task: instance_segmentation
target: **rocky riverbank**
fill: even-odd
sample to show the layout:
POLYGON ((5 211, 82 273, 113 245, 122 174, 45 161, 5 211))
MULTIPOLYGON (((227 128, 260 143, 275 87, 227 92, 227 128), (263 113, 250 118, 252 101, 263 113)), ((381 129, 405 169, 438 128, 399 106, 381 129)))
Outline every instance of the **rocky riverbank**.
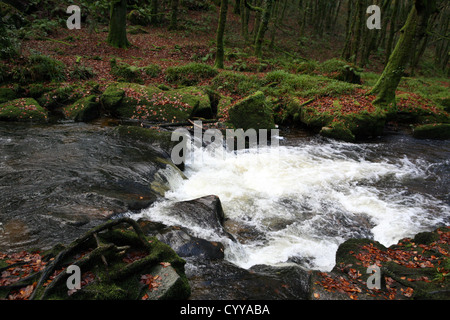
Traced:
MULTIPOLYGON (((339 246, 336 255, 336 265, 331 272, 310 271, 298 265, 280 266, 256 265, 249 269, 240 268, 224 259, 224 244, 195 237, 185 228, 165 225, 142 219, 137 222, 128 218, 112 220, 92 230, 68 246, 59 245, 46 252, 14 253, 0 255, 2 299, 55 298, 50 291, 59 284, 58 299, 121 299, 139 299, 246 300, 250 299, 271 300, 368 300, 449 299, 448 276, 449 272, 450 228, 443 227, 431 232, 423 232, 412 238, 404 238, 396 245, 387 248, 370 239, 350 239, 339 246), (78 292, 63 289, 67 275, 57 277, 68 264, 78 264, 84 267, 89 262, 96 261, 95 267, 83 272, 83 286, 78 292), (380 272, 380 288, 369 289, 368 284, 373 273, 368 271, 368 267, 378 265, 380 272), (114 234, 100 232, 122 222, 132 223, 130 228, 114 229, 114 234), (44 286, 39 295, 35 293, 39 286, 44 286), (69 251, 73 258, 67 260, 69 251), (120 259, 115 257, 122 250, 120 259), (129 285, 132 278, 135 285, 129 285)), ((219 197, 209 196, 195 200, 175 203, 171 209, 174 215, 183 215, 196 225, 213 230, 233 241, 237 241, 224 228, 224 217, 219 197)))

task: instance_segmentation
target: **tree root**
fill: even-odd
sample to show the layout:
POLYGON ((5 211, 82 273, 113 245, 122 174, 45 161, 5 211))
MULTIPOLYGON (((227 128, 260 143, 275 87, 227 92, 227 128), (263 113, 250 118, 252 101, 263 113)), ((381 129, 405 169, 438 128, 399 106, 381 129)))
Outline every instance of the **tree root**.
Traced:
MULTIPOLYGON (((131 247, 127 246, 118 246, 110 243, 106 244, 102 244, 99 240, 97 235, 102 231, 106 230, 110 230, 114 227, 121 224, 128 224, 133 228, 142 246, 150 253, 150 244, 148 243, 144 233, 135 220, 128 218, 119 218, 121 219, 112 220, 92 229, 74 241, 57 255, 53 261, 43 270, 41 271, 41 275, 34 291, 30 297, 30 299, 43 299, 47 297, 67 275, 65 272, 62 272, 55 277, 52 282, 48 284, 46 288, 42 289, 44 284, 55 271, 65 267, 67 263, 65 260, 85 243, 91 240, 95 240, 98 247, 82 258, 72 264, 80 267, 88 265, 97 260, 101 260, 105 266, 109 266, 106 259, 107 256, 117 256, 117 254, 123 253, 131 247)), ((111 278, 116 278, 120 275, 115 275, 111 278)))

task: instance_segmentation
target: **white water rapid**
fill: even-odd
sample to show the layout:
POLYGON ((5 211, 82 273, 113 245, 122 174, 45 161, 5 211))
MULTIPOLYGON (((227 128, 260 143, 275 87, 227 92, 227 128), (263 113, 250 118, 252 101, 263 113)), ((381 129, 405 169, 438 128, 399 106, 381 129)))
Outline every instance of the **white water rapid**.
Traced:
POLYGON ((335 254, 339 244, 349 238, 360 237, 370 237, 387 246, 397 243, 400 239, 449 221, 449 205, 425 192, 416 192, 410 185, 421 185, 430 175, 429 169, 432 164, 405 156, 378 155, 378 144, 356 144, 333 142, 318 142, 312 139, 296 146, 281 146, 275 149, 250 150, 237 156, 215 157, 204 151, 198 153, 194 162, 187 166, 185 173, 188 179, 184 180, 175 175, 168 175, 172 187, 171 191, 166 193, 167 200, 155 204, 151 207, 142 211, 139 215, 155 221, 179 225, 189 228, 199 237, 223 242, 226 247, 226 259, 246 269, 257 264, 267 264, 271 265, 295 262, 314 269, 329 271, 335 265, 335 254), (221 200, 227 221, 225 225, 232 234, 246 230, 252 235, 234 244, 227 240, 218 238, 208 230, 197 228, 188 221, 174 220, 164 209, 175 201, 189 200, 207 195, 217 195, 221 200))

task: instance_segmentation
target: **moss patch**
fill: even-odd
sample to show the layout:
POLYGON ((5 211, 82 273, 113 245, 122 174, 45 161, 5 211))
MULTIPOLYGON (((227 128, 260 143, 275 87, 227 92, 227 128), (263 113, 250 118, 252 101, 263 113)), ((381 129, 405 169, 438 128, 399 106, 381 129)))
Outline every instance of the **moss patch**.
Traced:
POLYGON ((446 123, 444 124, 440 123, 436 123, 434 124, 430 124, 422 125, 415 127, 413 132, 413 136, 418 139, 450 139, 450 123, 446 123))
POLYGON ((1 104, 0 105, 0 121, 22 121, 45 122, 48 116, 48 112, 43 108, 39 104, 35 99, 29 98, 22 98, 14 100, 1 104))
POLYGON ((90 96, 80 99, 73 104, 63 109, 66 119, 73 120, 79 122, 86 122, 91 121, 97 119, 100 115, 100 108, 99 110, 100 105, 98 99, 98 97, 94 95, 90 95, 90 96))
POLYGON ((231 124, 236 128, 245 130, 252 129, 258 130, 259 129, 274 129, 275 127, 271 105, 267 101, 265 95, 260 91, 234 103, 229 110, 229 116, 231 124))

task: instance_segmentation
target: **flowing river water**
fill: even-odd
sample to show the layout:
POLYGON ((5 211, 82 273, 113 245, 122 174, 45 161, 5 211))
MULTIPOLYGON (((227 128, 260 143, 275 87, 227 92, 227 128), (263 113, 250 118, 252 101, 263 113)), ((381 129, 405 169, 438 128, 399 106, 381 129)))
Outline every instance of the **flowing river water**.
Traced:
POLYGON ((274 265, 296 263, 306 267, 327 271, 333 267, 335 254, 340 243, 350 238, 372 238, 388 246, 407 236, 450 223, 450 141, 415 140, 406 134, 394 133, 369 142, 345 143, 325 139, 299 131, 282 133, 279 148, 254 149, 220 158, 204 152, 197 152, 202 158, 185 167, 186 180, 174 171, 163 171, 171 187, 162 199, 147 191, 151 178, 160 168, 150 161, 159 155, 154 148, 138 145, 109 134, 112 128, 93 124, 78 124, 69 123, 50 126, 34 126, 3 124, 0 128, 0 251, 69 241, 82 228, 87 230, 91 221, 129 210, 130 198, 137 197, 138 208, 129 214, 137 219, 143 217, 155 221, 189 228, 197 237, 222 242, 225 247, 225 259, 245 269, 258 264, 274 265), (238 241, 226 239, 179 216, 173 216, 168 209, 173 202, 193 199, 207 195, 217 195, 221 200, 226 219, 223 225, 238 241))
POLYGON ((172 188, 163 200, 142 211, 139 216, 188 228, 201 238, 223 242, 226 246, 226 259, 245 269, 260 264, 275 265, 297 263, 305 267, 327 271, 333 269, 336 250, 340 243, 350 238, 372 238, 387 246, 397 243, 400 239, 450 222, 450 145, 448 141, 421 141, 404 134, 386 136, 375 142, 353 144, 328 140, 298 132, 282 134, 279 148, 250 149, 237 155, 229 154, 214 156, 204 150, 195 153, 197 158, 186 168, 187 181, 175 176, 169 180, 172 188), (212 232, 179 217, 175 218, 168 209, 173 202, 193 199, 212 194, 220 197, 226 217, 225 226, 239 241, 235 242, 219 237, 212 232))

